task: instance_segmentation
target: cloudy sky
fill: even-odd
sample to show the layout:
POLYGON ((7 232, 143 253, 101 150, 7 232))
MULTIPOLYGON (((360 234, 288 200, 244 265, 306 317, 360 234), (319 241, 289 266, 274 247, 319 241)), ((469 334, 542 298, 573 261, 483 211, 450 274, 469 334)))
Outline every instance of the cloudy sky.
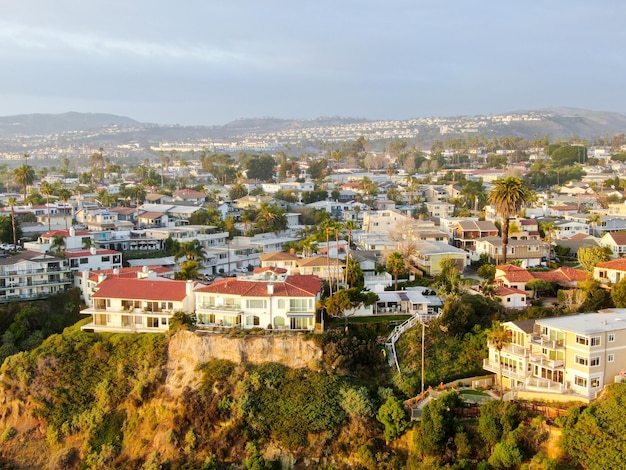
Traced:
POLYGON ((75 111, 115 113, 142 121, 166 124, 222 124, 241 117, 313 118, 323 116, 362 117, 372 119, 405 119, 413 117, 488 114, 553 106, 569 106, 626 113, 626 28, 622 27, 626 11, 625 1, 553 0, 502 1, 432 0, 110 0, 106 1, 64 0, 4 0, 0 17, 0 115, 75 111))

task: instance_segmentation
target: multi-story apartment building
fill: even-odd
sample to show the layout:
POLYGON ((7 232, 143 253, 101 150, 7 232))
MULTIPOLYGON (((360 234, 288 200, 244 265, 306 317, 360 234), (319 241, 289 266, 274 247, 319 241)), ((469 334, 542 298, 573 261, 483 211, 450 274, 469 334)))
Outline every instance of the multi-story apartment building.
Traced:
POLYGON ((24 251, 8 257, 0 258, 0 302, 4 302, 20 300, 36 300, 70 289, 72 282, 70 272, 69 261, 63 258, 31 251, 24 251))
POLYGON ((489 343, 489 355, 483 365, 485 370, 499 374, 500 368, 498 357, 502 367, 502 380, 505 387, 520 391, 548 392, 571 395, 573 399, 593 400, 604 385, 615 383, 615 378, 623 374, 623 366, 626 359, 626 309, 609 309, 596 313, 590 313, 543 319, 506 322, 504 326, 510 333, 511 342, 505 346, 499 354, 493 344, 489 343))

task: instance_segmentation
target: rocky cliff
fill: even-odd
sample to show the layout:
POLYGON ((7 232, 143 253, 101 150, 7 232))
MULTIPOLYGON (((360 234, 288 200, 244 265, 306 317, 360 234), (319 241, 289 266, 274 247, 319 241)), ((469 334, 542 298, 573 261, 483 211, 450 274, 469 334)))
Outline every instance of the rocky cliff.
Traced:
POLYGON ((197 333, 181 330, 169 339, 168 350, 166 390, 177 397, 185 387, 197 388, 201 377, 198 367, 212 359, 220 359, 227 360, 237 363, 245 363, 258 364, 266 362, 279 363, 292 368, 301 368, 305 367, 316 369, 319 362, 322 358, 322 351, 313 341, 305 340, 304 335, 290 336, 258 336, 250 335, 242 337, 236 337, 207 333, 197 333))

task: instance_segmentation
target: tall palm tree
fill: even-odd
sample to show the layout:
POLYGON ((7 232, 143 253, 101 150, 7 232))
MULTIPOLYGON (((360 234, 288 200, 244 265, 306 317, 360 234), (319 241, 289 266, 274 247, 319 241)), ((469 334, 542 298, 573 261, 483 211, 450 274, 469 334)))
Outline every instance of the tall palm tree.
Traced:
POLYGON ((398 275, 405 270, 406 264, 402 256, 399 252, 393 252, 388 256, 386 266, 387 270, 394 276, 395 286, 395 290, 399 289, 398 288, 398 275))
POLYGON ((46 181, 41 182, 40 193, 46 197, 47 213, 48 227, 48 231, 52 230, 51 229, 51 225, 50 202, 50 196, 53 192, 53 188, 51 184, 46 181))
POLYGON ((506 264, 507 258, 507 250, 509 230, 509 219, 514 215, 518 214, 530 195, 529 191, 520 178, 509 176, 495 181, 493 189, 489 192, 488 199, 489 203, 494 206, 497 214, 501 216, 502 220, 502 264, 506 264))
POLYGON ((553 236, 556 230, 556 223, 553 221, 544 221, 539 224, 540 228, 544 233, 545 237, 543 238, 547 241, 548 245, 548 258, 550 262, 553 258, 552 254, 553 248, 552 246, 553 236))
MULTIPOLYGON (((71 199, 72 193, 67 189, 64 188, 59 190, 57 196, 58 194, 59 201, 66 203, 71 199)), ((67 215, 67 211, 65 207, 64 210, 64 214, 65 228, 68 229, 67 215)))
POLYGON ((13 242, 14 246, 17 246, 17 234, 15 218, 15 214, 14 207, 16 204, 16 198, 14 197, 10 197, 7 201, 11 208, 11 218, 12 226, 13 238, 13 242))
POLYGON ((27 192, 28 186, 32 185, 34 181, 35 177, 35 172, 31 165, 23 164, 18 167, 14 169, 13 173, 14 179, 16 183, 23 187, 24 191, 24 201, 26 201, 27 196, 27 192))
POLYGON ((496 321, 492 324, 492 328, 487 331, 487 338, 489 343, 491 343, 497 352, 497 359, 499 366, 500 399, 503 400, 503 392, 502 369, 501 352, 503 348, 511 342, 510 331, 505 328, 502 323, 496 321))
POLYGON ((66 242, 65 237, 57 235, 52 238, 52 241, 50 247, 50 251, 55 253, 59 253, 64 251, 66 247, 66 242))
POLYGON ((206 256, 203 245, 196 239, 184 242, 180 244, 179 249, 175 256, 176 262, 179 258, 184 257, 188 260, 202 260, 206 259, 206 256))

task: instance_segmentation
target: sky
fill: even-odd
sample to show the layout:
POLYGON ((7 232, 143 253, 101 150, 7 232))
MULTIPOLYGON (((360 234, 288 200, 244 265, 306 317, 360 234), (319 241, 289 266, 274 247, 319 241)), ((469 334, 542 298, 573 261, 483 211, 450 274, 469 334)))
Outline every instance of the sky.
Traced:
POLYGON ((158 124, 221 125, 240 118, 265 117, 300 119, 334 116, 373 119, 405 119, 434 116, 484 115, 561 106, 626 113, 626 30, 623 26, 626 4, 623 0, 528 0, 524 1, 410 0, 114 0, 103 1, 65 0, 0 0, 0 115, 77 112, 110 113, 158 124))

